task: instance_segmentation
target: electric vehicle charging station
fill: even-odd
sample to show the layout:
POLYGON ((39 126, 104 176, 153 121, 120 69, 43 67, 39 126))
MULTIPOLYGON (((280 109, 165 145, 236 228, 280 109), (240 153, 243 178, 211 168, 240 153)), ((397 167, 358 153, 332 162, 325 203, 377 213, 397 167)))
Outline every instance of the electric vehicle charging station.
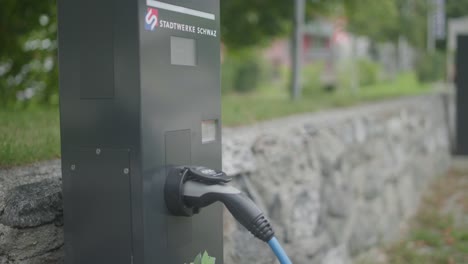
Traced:
POLYGON ((254 234, 266 242, 272 240, 273 232, 267 220, 249 199, 241 196, 239 192, 225 185, 230 179, 221 172, 220 5, 219 0, 99 0, 60 0, 58 4, 60 90, 60 108, 65 241, 65 264, 151 264, 155 263, 182 264, 192 262, 197 255, 206 251, 219 264, 223 264, 223 228, 222 205, 214 202, 221 201, 233 212, 245 212, 234 216, 254 234), (207 167, 183 167, 187 165, 207 167))

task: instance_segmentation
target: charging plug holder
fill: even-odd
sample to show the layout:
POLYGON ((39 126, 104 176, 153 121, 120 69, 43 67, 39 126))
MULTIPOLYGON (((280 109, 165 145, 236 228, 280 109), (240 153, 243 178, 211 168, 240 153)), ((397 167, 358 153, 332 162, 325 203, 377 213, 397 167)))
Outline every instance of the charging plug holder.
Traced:
POLYGON ((165 199, 167 207, 171 214, 178 216, 186 216, 188 217, 193 215, 199 213, 200 208, 196 207, 188 207, 185 202, 184 185, 187 181, 192 181, 201 183, 208 185, 224 184, 230 182, 233 178, 220 171, 216 171, 205 167, 197 166, 182 166, 180 167, 176 167, 170 168, 167 177, 165 187, 165 199))
POLYGON ((194 208, 190 208, 185 205, 184 198, 184 183, 188 180, 187 174, 188 170, 184 167, 174 167, 169 169, 167 176, 164 192, 165 199, 166 205, 171 214, 175 216, 184 216, 189 217, 199 212, 199 210, 194 208))

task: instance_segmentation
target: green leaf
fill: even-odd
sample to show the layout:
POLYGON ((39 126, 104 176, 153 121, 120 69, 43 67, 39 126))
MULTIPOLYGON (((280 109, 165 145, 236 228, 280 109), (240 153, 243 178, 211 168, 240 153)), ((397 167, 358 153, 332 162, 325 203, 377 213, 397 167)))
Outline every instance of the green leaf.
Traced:
POLYGON ((206 251, 205 251, 202 258, 201 264, 215 264, 216 259, 214 257, 210 257, 206 251))
POLYGON ((198 254, 195 259, 193 263, 194 264, 202 264, 202 258, 201 254, 198 254))

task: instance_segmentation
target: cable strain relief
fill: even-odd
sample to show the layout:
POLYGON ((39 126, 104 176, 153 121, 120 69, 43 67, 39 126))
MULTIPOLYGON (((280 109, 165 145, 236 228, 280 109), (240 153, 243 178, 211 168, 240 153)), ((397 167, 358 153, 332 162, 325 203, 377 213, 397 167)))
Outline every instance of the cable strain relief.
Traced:
POLYGON ((266 242, 270 241, 270 239, 274 236, 274 232, 272 227, 267 218, 262 214, 261 214, 253 220, 251 225, 250 226, 249 230, 254 236, 263 241, 266 242))

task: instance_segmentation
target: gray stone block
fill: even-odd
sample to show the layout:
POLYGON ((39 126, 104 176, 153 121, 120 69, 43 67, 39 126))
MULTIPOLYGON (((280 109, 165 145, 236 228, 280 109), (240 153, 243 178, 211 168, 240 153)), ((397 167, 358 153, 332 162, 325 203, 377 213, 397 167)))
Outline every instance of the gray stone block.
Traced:
MULTIPOLYGON (((62 227, 51 224, 33 228, 18 229, 5 226, 0 224, 0 248, 10 261, 18 261, 18 263, 24 263, 29 260, 34 261, 34 259, 49 258, 48 256, 57 251, 57 255, 63 255, 61 248, 63 245, 63 232, 62 227)), ((48 262, 41 262, 44 263, 50 263, 48 262)), ((42 263, 40 262, 34 262, 37 263, 42 263)))
POLYGON ((53 222, 62 216, 62 206, 61 182, 60 179, 48 179, 39 182, 31 183, 15 187, 7 192, 5 202, 4 210, 0 217, 0 223, 12 227, 24 228, 29 227, 33 227, 53 222))

